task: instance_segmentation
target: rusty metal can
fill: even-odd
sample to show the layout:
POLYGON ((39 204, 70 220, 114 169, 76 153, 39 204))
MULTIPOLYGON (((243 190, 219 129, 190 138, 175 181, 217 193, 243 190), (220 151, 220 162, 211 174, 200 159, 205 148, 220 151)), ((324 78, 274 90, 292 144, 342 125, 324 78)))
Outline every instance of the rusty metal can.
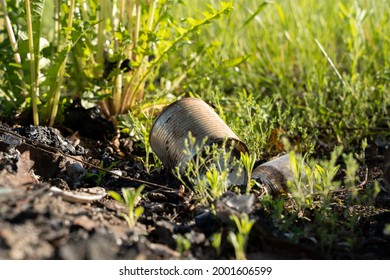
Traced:
POLYGON ((292 169, 290 161, 290 153, 285 155, 281 156, 264 163, 255 168, 252 172, 251 178, 261 184, 265 189, 267 193, 276 196, 287 192, 287 182, 293 180, 295 175, 292 169))
MULTIPOLYGON (((178 167, 183 174, 187 162, 197 156, 202 155, 202 151, 197 151, 194 146, 201 147, 211 146, 215 144, 220 146, 224 144, 227 152, 231 148, 231 153, 234 158, 239 158, 241 152, 248 153, 248 148, 210 106, 202 100, 197 98, 183 98, 164 108, 153 123, 150 133, 150 144, 153 150, 167 169, 172 170, 178 167), (188 141, 189 133, 195 138, 196 145, 190 147, 191 151, 186 151, 186 141, 188 141)), ((248 179, 243 171, 237 179, 236 169, 229 170, 230 181, 238 185, 245 185, 248 179)))

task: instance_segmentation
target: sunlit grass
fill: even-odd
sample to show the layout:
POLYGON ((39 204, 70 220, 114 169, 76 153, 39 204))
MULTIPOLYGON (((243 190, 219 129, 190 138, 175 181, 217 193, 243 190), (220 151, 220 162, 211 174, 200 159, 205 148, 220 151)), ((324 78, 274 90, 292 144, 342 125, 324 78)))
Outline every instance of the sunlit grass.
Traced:
MULTIPOLYGON (((236 0, 232 12, 225 18, 200 33, 193 42, 179 58, 189 63, 197 56, 194 68, 188 72, 184 84, 184 91, 191 91, 217 105, 231 126, 249 142, 249 146, 261 155, 264 149, 269 148, 271 135, 282 129, 289 138, 299 138, 301 148, 310 149, 313 143, 324 139, 332 144, 342 144, 359 143, 361 139, 369 136, 380 123, 389 122, 386 108, 390 105, 389 84, 389 53, 390 41, 388 36, 390 27, 387 23, 390 15, 390 4, 386 1, 315 1, 311 0, 295 1, 270 1, 264 4, 258 1, 236 0)), ((183 6, 182 14, 199 11, 207 2, 217 6, 217 1, 195 1, 183 6)))
MULTIPOLYGON (((377 182, 365 185, 366 194, 358 193, 363 190, 357 172, 365 160, 363 155, 367 145, 378 137, 389 137, 390 77, 390 2, 386 0, 295 0, 287 1, 231 0, 227 6, 216 0, 127 1, 127 20, 123 19, 125 8, 124 1, 108 16, 105 10, 112 1, 16 1, 2 0, 2 7, 8 6, 8 10, 0 11, 0 76, 0 114, 2 118, 33 107, 34 123, 38 124, 38 112, 50 126, 59 120, 57 114, 76 98, 99 106, 108 118, 122 120, 114 123, 143 147, 145 153, 142 162, 148 174, 162 166, 151 149, 148 136, 155 115, 164 105, 184 95, 198 96, 212 105, 219 115, 249 148, 251 157, 243 160, 248 178, 256 160, 265 160, 282 152, 297 151, 312 163, 306 169, 307 181, 292 182, 292 189, 287 198, 260 197, 261 205, 294 242, 305 237, 316 238, 323 250, 331 250, 337 234, 342 230, 355 231, 359 213, 352 208, 357 205, 371 205, 380 190, 377 182), (22 10, 31 2, 32 17, 28 16, 29 29, 22 10), (340 189, 345 192, 343 199, 334 199, 333 195, 340 189), (122 73, 122 62, 129 60, 128 71, 122 73), (108 61, 114 65, 114 70, 104 69, 108 61), (42 38, 46 40, 50 47, 39 45, 42 38), (335 179, 343 171, 343 180, 335 179), (42 10, 36 5, 45 2, 42 10), (102 76, 103 69, 110 73, 102 76), (8 17, 14 21, 7 24, 8 17)), ((198 204, 211 206, 229 189, 226 170, 210 169, 201 175, 199 162, 188 166, 187 175, 195 175, 196 179, 191 182, 198 204)), ((235 218, 237 228, 245 222, 249 225, 246 234, 230 233, 230 240, 239 258, 245 258, 244 247, 252 224, 251 220, 235 218)), ((133 228, 144 210, 128 202, 126 198, 136 200, 142 189, 123 197, 113 193, 113 198, 130 206, 128 215, 123 215, 133 228)), ((215 233, 213 245, 220 254, 221 236, 215 233)), ((179 250, 186 251, 186 239, 177 238, 179 250)), ((246 193, 253 191, 248 183, 246 193)))

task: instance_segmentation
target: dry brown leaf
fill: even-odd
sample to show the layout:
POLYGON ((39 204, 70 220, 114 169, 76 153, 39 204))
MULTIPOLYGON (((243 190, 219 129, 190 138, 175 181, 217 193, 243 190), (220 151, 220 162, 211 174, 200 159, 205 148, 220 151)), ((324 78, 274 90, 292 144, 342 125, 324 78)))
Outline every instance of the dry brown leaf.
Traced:
POLYGON ((12 174, 3 169, 0 173, 0 186, 11 188, 15 188, 31 184, 37 183, 37 179, 33 176, 32 176, 31 172, 34 162, 30 158, 30 151, 25 151, 20 155, 18 160, 16 164, 17 165, 17 169, 16 173, 12 174))

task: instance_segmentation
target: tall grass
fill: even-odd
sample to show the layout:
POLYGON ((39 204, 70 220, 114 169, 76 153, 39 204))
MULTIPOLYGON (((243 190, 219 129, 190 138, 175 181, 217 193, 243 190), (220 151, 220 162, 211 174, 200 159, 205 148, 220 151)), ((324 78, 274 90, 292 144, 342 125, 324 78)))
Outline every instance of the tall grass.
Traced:
MULTIPOLYGON (((273 1, 263 2, 247 0, 234 0, 233 4, 234 8, 228 16, 198 36, 198 53, 189 48, 179 59, 186 57, 197 57, 192 70, 188 72, 183 84, 184 91, 189 90, 209 100, 219 106, 229 124, 244 137, 252 149, 261 154, 269 145, 278 146, 278 143, 272 144, 273 135, 279 136, 285 135, 287 139, 295 139, 292 144, 308 149, 313 147, 312 143, 321 143, 325 141, 332 145, 357 143, 365 137, 369 137, 378 126, 389 121, 387 109, 390 103, 389 84, 389 52, 390 48, 389 31, 390 3, 386 1, 365 0, 361 1, 316 1, 312 0, 292 1, 273 1)), ((216 4, 217 1, 197 1, 191 4, 192 10, 186 9, 179 12, 184 14, 197 11, 207 3, 216 4)), ((187 63, 193 62, 187 58, 187 63)))

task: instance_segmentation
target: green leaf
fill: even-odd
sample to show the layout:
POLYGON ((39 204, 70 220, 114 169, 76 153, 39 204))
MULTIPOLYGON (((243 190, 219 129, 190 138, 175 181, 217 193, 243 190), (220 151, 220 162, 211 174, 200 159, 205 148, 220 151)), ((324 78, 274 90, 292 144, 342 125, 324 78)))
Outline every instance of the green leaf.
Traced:
MULTIPOLYGON (((34 0, 32 1, 31 2, 31 7, 32 19, 34 48, 35 56, 39 58, 39 54, 42 48, 40 46, 43 38, 41 38, 41 27, 43 20, 47 15, 43 14, 45 3, 46 5, 46 0, 34 0)), ((39 59, 35 59, 37 64, 39 60, 39 59)))
POLYGON ((285 15, 281 6, 277 3, 275 3, 276 8, 278 12, 280 19, 282 23, 283 27, 286 27, 286 24, 285 15))
POLYGON ((51 91, 50 89, 49 96, 50 96, 55 93, 54 92, 55 86, 53 85, 57 78, 59 70, 66 57, 68 54, 68 49, 65 48, 65 49, 58 53, 57 54, 53 59, 51 64, 47 70, 46 73, 46 79, 44 83, 42 84, 45 86, 51 86, 51 91))
POLYGON ((124 204, 125 203, 121 196, 117 192, 113 191, 109 191, 108 194, 114 199, 122 204, 124 204))
POLYGON ((323 177, 325 175, 325 171, 324 170, 320 165, 316 164, 315 167, 317 171, 318 169, 318 173, 319 172, 321 177, 323 177))
POLYGON ((297 161, 295 156, 293 152, 291 152, 290 155, 290 161, 291 167, 296 178, 297 176, 298 178, 299 172, 297 161))
POLYGON ((268 4, 272 3, 273 2, 265 1, 264 2, 260 4, 256 11, 254 12, 253 13, 244 23, 242 27, 242 28, 244 27, 254 19, 268 4))
POLYGON ((246 55, 238 57, 232 59, 226 60, 223 61, 225 67, 229 68, 237 66, 242 63, 246 61, 250 56, 251 55, 246 55))
POLYGON ((310 177, 312 173, 312 171, 310 167, 306 165, 304 165, 304 169, 306 170, 304 170, 307 177, 310 177))
POLYGON ((136 208, 134 212, 136 219, 137 219, 143 214, 144 210, 145 209, 141 206, 140 206, 136 208))
POLYGON ((137 196, 140 195, 143 190, 145 186, 143 185, 141 185, 141 186, 137 188, 136 193, 137 196))
POLYGON ((22 66, 16 63, 9 63, 8 66, 15 67, 15 68, 19 68, 20 70, 21 67, 22 66))
POLYGON ((133 208, 134 206, 134 200, 132 196, 132 192, 134 192, 130 189, 122 188, 121 190, 125 205, 129 208, 133 208))

